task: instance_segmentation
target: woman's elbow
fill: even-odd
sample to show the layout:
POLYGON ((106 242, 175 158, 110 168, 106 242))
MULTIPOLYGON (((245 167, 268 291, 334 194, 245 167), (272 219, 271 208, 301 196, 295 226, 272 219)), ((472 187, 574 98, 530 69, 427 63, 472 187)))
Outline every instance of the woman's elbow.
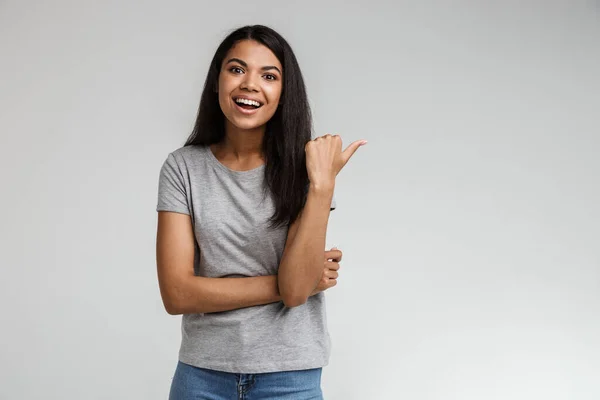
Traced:
POLYGON ((163 299, 163 305, 166 312, 170 315, 179 315, 183 314, 183 309, 177 302, 170 299, 163 299))
POLYGON ((291 308, 300 306, 306 303, 308 299, 304 296, 298 295, 294 295, 292 296, 284 296, 283 298, 283 302, 286 307, 291 308))
POLYGON ((290 308, 299 306, 307 302, 308 298, 309 297, 300 292, 294 285, 290 285, 288 281, 282 279, 282 275, 278 275, 278 287, 279 293, 283 302, 285 306, 290 308))
POLYGON ((163 290, 161 294, 162 301, 165 311, 170 315, 181 315, 187 312, 187 307, 184 303, 185 296, 181 296, 177 291, 171 290, 163 290))

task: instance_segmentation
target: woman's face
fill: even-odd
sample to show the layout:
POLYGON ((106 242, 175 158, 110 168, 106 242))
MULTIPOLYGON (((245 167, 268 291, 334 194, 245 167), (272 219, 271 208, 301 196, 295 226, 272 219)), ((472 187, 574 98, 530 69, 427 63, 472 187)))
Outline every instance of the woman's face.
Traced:
POLYGON ((228 121, 237 128, 247 130, 262 127, 269 121, 274 114, 278 106, 282 90, 282 66, 273 52, 265 46, 255 41, 249 40, 244 40, 239 42, 231 48, 224 59, 219 76, 218 85, 218 95, 220 107, 228 121))

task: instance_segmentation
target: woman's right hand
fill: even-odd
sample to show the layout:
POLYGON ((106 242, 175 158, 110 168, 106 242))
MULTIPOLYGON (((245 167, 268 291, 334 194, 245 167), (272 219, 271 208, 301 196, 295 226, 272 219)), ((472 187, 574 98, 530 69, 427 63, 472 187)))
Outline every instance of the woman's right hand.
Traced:
POLYGON ((334 247, 329 251, 325 251, 325 257, 324 266, 321 278, 317 286, 311 294, 311 296, 315 295, 332 287, 337 285, 337 279, 339 275, 338 271, 340 267, 339 263, 342 258, 342 251, 334 247))

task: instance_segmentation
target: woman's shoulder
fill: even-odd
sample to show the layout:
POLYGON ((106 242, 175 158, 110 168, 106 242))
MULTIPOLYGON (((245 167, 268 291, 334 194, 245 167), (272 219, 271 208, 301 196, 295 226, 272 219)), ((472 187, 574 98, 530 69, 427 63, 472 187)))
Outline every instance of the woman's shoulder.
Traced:
POLYGON ((169 171, 178 175, 196 174, 201 170, 205 169, 207 164, 207 151, 208 147, 196 145, 189 145, 187 146, 180 147, 169 152, 164 160, 162 168, 163 173, 169 171))
POLYGON ((172 155, 173 157, 185 159, 190 158, 194 158, 205 155, 206 151, 208 147, 199 145, 186 145, 188 146, 183 146, 176 149, 170 152, 169 155, 172 155))
POLYGON ((189 145, 187 146, 180 147, 168 153, 166 162, 168 162, 177 164, 181 166, 185 166, 197 164, 198 161, 203 160, 207 157, 207 151, 208 147, 199 145, 189 145))

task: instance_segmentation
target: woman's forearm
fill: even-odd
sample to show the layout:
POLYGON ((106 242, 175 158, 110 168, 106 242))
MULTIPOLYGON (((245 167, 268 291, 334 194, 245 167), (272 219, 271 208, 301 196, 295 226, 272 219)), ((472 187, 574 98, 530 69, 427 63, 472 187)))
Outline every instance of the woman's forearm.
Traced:
POLYGON ((278 288, 277 275, 235 278, 212 278, 189 275, 171 291, 170 301, 165 303, 166 311, 172 315, 198 313, 208 313, 225 311, 277 302, 282 300, 278 288))
POLYGON ((280 263, 278 275, 279 291, 286 306, 292 307, 304 304, 317 285, 322 275, 323 265, 323 256, 326 243, 326 234, 333 194, 333 186, 317 187, 311 185, 308 194, 307 201, 299 218, 297 230, 289 245, 287 245, 280 263))

